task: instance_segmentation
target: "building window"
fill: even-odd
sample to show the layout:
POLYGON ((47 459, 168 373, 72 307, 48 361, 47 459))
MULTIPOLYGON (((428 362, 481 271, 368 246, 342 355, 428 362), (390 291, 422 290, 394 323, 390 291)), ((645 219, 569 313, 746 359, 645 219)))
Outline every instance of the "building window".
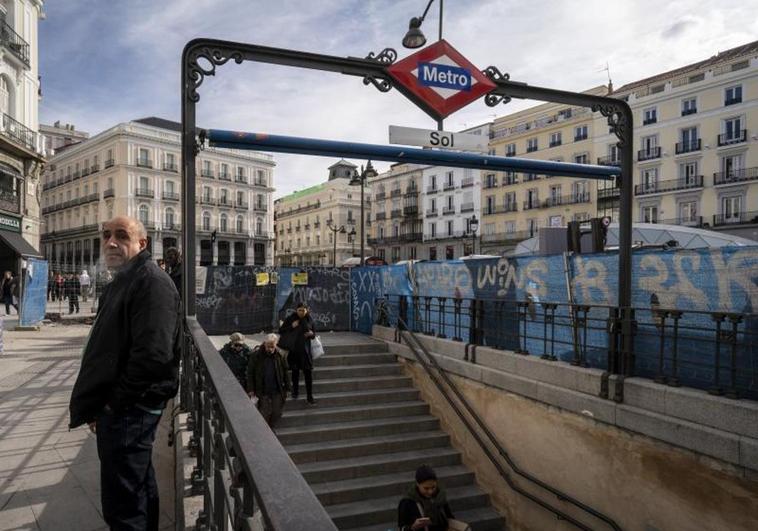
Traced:
POLYGON ((689 161, 679 165, 679 176, 682 186, 691 187, 697 185, 698 169, 698 161, 689 161))
POLYGON ((742 101, 742 85, 736 85, 736 86, 725 88, 725 98, 724 105, 726 106, 741 103, 742 101))
POLYGON ((574 162, 578 164, 588 164, 589 162, 589 157, 587 153, 581 153, 583 154, 575 155, 574 158, 574 162))
POLYGON ((516 192, 509 192, 504 195, 504 206, 506 212, 511 212, 516 211, 516 192))
POLYGON ((506 146, 506 156, 510 157, 516 155, 516 145, 515 143, 511 143, 506 146))
POLYGON ((742 196, 726 196, 721 198, 721 210, 723 223, 737 223, 741 221, 742 205, 742 196))
POLYGON ((435 224, 434 222, 429 224, 429 231, 430 235, 432 238, 436 237, 436 222, 435 224))
POLYGON ((574 142, 585 140, 588 138, 588 125, 582 125, 575 127, 574 132, 574 142))
POLYGON ((682 100, 681 111, 681 115, 684 116, 697 113, 697 103, 696 98, 690 98, 682 100))
POLYGON ((447 221, 447 236, 453 236, 454 234, 453 227, 454 229, 454 223, 452 220, 448 220, 450 221, 447 221))
POLYGON ((550 134, 550 142, 549 146, 552 147, 556 147, 561 145, 562 141, 562 133, 560 132, 555 132, 550 134))
POLYGON ((508 171, 505 173, 504 180, 504 185, 513 185, 518 183, 517 179, 516 174, 514 171, 508 171))
POLYGON ((643 110, 643 126, 646 125, 653 124, 657 122, 657 107, 651 107, 643 110))
POLYGON ((453 260, 455 256, 454 250, 454 246, 446 246, 446 260, 453 260))
POLYGON ((150 165, 149 154, 149 150, 145 148, 139 148, 138 153, 138 166, 149 167, 150 165))
POLYGON ((202 215, 202 230, 206 231, 210 231, 211 229, 211 217, 210 213, 206 212, 205 211, 202 215))
POLYGON ((228 228, 228 218, 226 214, 221 214, 219 221, 219 228, 221 232, 227 232, 228 228))
POLYGON ((722 157, 721 168, 725 178, 728 179, 733 179, 736 177, 741 177, 745 164, 744 153, 722 157))
POLYGON ((142 222, 143 225, 147 225, 149 221, 149 208, 148 206, 143 204, 139 206, 138 213, 138 218, 140 222, 142 222))
POLYGON ((245 174, 244 167, 240 166, 236 166, 236 178, 239 180, 244 180, 245 174))
POLYGON ((677 148, 676 153, 686 153, 699 150, 700 146, 699 145, 698 128, 694 126, 681 129, 680 132, 680 144, 677 148))
POLYGON ((430 260, 436 260, 437 258, 437 248, 435 247, 430 247, 428 250, 429 261, 430 260))
POLYGON ((732 117, 734 118, 725 119, 723 123, 724 128, 723 141, 718 143, 721 145, 743 141, 742 117, 732 117))
POLYGON ((236 218, 236 232, 241 234, 242 232, 243 234, 244 226, 244 218, 241 216, 239 214, 236 218))
POLYGON ((487 215, 494 214, 495 212, 495 197, 493 196, 487 196, 486 198, 485 209, 484 213, 487 215))
POLYGON ((165 212, 165 225, 168 229, 169 228, 173 227, 175 224, 175 214, 173 209, 171 208, 167 208, 165 212))
POLYGON ((658 176, 658 167, 654 168, 648 168, 641 171, 641 177, 643 190, 646 192, 654 192, 657 190, 658 176))
POLYGON ((538 150, 538 139, 536 138, 531 138, 527 140, 527 150, 526 148, 527 153, 533 152, 538 150))
POLYGON ((679 204, 679 217, 678 224, 698 224, 697 207, 697 201, 687 201, 679 204))
POLYGON ((650 205, 648 206, 642 206, 642 216, 641 222, 646 223, 658 223, 658 205, 650 205))
MULTIPOLYGON (((264 234, 263 226, 263 222, 262 218, 256 218, 256 235, 261 236, 264 234)), ((318 235, 317 237, 317 242, 318 240, 318 235)))

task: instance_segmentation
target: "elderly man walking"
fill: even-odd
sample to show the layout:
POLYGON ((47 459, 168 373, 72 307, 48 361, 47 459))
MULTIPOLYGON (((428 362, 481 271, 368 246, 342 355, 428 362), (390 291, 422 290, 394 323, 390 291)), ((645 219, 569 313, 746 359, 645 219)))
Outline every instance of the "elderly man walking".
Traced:
POLYGON ((159 420, 168 400, 177 393, 181 326, 180 299, 173 282, 154 262, 146 250, 147 236, 144 226, 137 220, 129 217, 117 217, 103 224, 101 243, 106 265, 114 274, 112 281, 105 287, 99 303, 97 316, 84 349, 80 371, 70 400, 70 429, 86 424, 96 433, 98 453, 101 465, 101 500, 104 519, 111 529, 120 531, 157 530, 159 521, 158 490, 152 463, 152 448, 159 420))
POLYGON ((253 399, 258 399, 258 409, 272 430, 281 417, 287 394, 291 388, 288 365, 286 359, 277 346, 278 338, 277 334, 269 334, 265 338, 263 343, 255 348, 251 355, 247 370, 247 388, 249 396, 253 399))

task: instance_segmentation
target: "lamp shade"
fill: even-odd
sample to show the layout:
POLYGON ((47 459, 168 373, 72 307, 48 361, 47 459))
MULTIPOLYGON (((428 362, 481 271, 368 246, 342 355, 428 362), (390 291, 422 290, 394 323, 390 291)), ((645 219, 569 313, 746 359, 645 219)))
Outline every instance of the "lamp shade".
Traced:
POLYGON ((421 23, 421 19, 415 17, 410 20, 409 29, 402 41, 403 46, 410 49, 421 48, 426 42, 426 38, 420 29, 421 23))

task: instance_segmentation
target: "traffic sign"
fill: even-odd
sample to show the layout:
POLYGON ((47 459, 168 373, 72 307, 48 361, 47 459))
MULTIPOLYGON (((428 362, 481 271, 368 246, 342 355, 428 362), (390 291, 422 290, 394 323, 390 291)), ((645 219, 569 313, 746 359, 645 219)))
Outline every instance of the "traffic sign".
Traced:
POLYGON ((446 40, 441 40, 425 48, 388 67, 387 72, 400 84, 417 97, 441 119, 478 99, 496 87, 494 83, 456 50, 446 40))
POLYGON ((390 144, 410 145, 466 151, 471 151, 486 152, 488 139, 480 135, 432 130, 417 128, 404 127, 389 125, 389 140, 390 144))

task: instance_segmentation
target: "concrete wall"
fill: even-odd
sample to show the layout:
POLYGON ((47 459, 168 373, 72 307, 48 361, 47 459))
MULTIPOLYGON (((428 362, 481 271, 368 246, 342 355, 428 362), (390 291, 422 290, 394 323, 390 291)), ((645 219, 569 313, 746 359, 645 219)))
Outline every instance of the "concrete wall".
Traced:
MULTIPOLYGON (((602 381, 600 372, 488 349, 477 349, 474 364, 462 344, 433 338, 422 339, 519 467, 615 519, 624 530, 758 530, 758 457, 756 436, 758 409, 755 403, 712 397, 699 391, 669 388, 644 381, 627 380, 625 403, 620 404, 598 397, 602 381)), ((394 330, 375 326, 373 335, 389 341, 391 350, 398 355, 459 449, 463 452, 466 463, 476 471, 478 482, 491 493, 495 506, 506 515, 510 529, 566 529, 573 528, 510 489, 418 363, 408 347, 393 342, 394 330)), ((607 529, 606 525, 579 512, 519 478, 516 483, 575 516, 595 529, 607 529)))

